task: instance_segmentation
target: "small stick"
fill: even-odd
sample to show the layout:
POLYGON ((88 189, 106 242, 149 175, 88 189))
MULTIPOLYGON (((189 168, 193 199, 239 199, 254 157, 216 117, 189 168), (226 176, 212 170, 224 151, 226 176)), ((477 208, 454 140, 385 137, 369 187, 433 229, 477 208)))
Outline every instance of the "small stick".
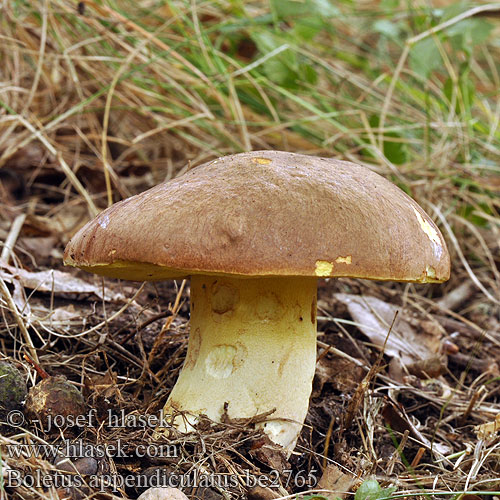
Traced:
POLYGON ((465 411, 462 415, 458 420, 458 425, 461 427, 465 425, 467 421, 467 420, 472 412, 475 405, 478 399, 485 391, 485 386, 481 386, 478 390, 473 393, 469 403, 465 411))
POLYGON ((356 365, 365 369, 368 370, 368 367, 363 362, 358 359, 351 356, 328 344, 318 340, 317 343, 318 346, 326 350, 321 353, 317 359, 318 362, 327 352, 331 352, 337 356, 341 357, 350 361, 356 365))
POLYGON ((342 432, 350 427, 357 412, 363 400, 368 387, 378 371, 383 358, 384 350, 398 315, 398 311, 396 311, 383 345, 378 357, 356 390, 350 402, 344 415, 341 431, 342 432))
POLYGON ((420 447, 412 461, 410 465, 411 468, 413 469, 418 466, 425 452, 425 448, 424 447, 420 447))
POLYGON ((29 356, 26 354, 22 355, 26 361, 31 365, 32 365, 35 370, 42 379, 46 379, 50 377, 50 375, 36 362, 29 356))
POLYGON ((150 365, 164 337, 166 331, 168 331, 172 323, 176 317, 178 312, 182 295, 186 282, 186 280, 183 280, 179 290, 176 297, 172 310, 172 316, 168 317, 160 332, 156 338, 147 360, 150 365))
POLYGON ((15 317, 17 323, 20 329, 26 343, 31 356, 38 363, 38 359, 36 351, 29 333, 21 316, 6 284, 4 280, 0 277, 0 290, 1 294, 6 302, 8 307, 15 317))
POLYGON ((449 355, 449 360, 461 367, 465 367, 467 370, 471 370, 482 374, 485 373, 497 374, 498 366, 494 359, 481 359, 473 357, 471 355, 462 353, 458 353, 449 355))
POLYGON ((391 475, 392 473, 397 459, 402 457, 404 449, 407 443, 409 435, 409 431, 410 430, 406 429, 399 444, 397 448, 392 455, 388 463, 387 468, 387 475, 391 475))
POLYGON ((5 264, 8 264, 11 256, 11 253, 14 247, 26 218, 26 214, 20 214, 15 218, 4 244, 0 257, 0 261, 5 264))
POLYGON ((333 430, 333 426, 335 421, 335 417, 333 416, 332 416, 328 427, 325 439, 325 442, 323 454, 323 469, 326 469, 327 465, 327 461, 329 446, 333 430))

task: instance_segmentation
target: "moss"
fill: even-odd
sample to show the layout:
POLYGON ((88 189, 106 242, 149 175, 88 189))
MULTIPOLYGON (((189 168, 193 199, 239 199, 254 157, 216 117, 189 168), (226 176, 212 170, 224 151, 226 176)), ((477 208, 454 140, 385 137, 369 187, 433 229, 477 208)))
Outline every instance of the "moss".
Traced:
POLYGON ((0 416, 1 420, 4 420, 8 412, 14 410, 20 410, 27 393, 27 387, 24 378, 17 368, 11 363, 4 361, 0 361, 0 416))

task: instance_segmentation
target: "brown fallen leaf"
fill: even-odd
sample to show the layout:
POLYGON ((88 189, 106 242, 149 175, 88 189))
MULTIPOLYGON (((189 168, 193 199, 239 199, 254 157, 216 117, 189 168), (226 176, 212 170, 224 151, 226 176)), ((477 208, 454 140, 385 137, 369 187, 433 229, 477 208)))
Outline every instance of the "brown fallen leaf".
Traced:
POLYGON ((53 236, 61 240, 62 243, 66 243, 72 234, 87 221, 88 214, 84 205, 69 205, 65 209, 50 217, 33 214, 27 214, 26 220, 23 229, 23 234, 27 236, 46 237, 53 236))
POLYGON ((408 416, 403 406, 394 401, 390 398, 386 397, 386 403, 382 410, 382 415, 387 425, 388 425, 394 430, 402 434, 406 431, 424 447, 428 450, 433 450, 444 455, 450 452, 451 448, 447 445, 442 443, 434 442, 433 443, 420 432, 408 416))
POLYGON ((427 359, 415 361, 415 362, 405 366, 410 374, 422 379, 429 378, 435 378, 445 373, 447 369, 447 360, 446 356, 435 356, 427 359))
POLYGON ((273 500, 281 497, 281 495, 269 488, 260 486, 256 486, 248 490, 247 495, 247 500, 273 500))
POLYGON ((58 250, 56 250, 57 246, 57 238, 53 236, 42 236, 38 237, 24 237, 19 239, 18 244, 21 248, 29 254, 35 257, 35 259, 46 258, 50 256, 55 254, 58 250))
POLYGON ((42 144, 37 141, 32 141, 23 147, 20 148, 16 143, 16 137, 14 135, 3 142, 1 148, 2 153, 8 150, 12 151, 5 163, 5 168, 9 167, 16 170, 29 168, 30 167, 36 167, 42 164, 46 151, 42 144))
POLYGON ((398 357, 403 365, 410 365, 417 361, 434 358, 440 349, 441 341, 440 336, 423 334, 418 334, 412 326, 404 318, 404 311, 399 307, 370 296, 361 296, 339 293, 334 296, 347 306, 350 314, 357 326, 370 340, 373 344, 380 348, 384 345, 388 330, 397 311, 399 313, 385 347, 384 353, 390 357, 398 357))
POLYGON ((354 485, 358 482, 357 478, 352 475, 342 472, 341 469, 334 465, 329 464, 324 470, 322 475, 318 483, 317 488, 324 490, 328 490, 328 492, 322 492, 321 495, 329 499, 334 500, 337 498, 346 498, 349 494, 354 485))
POLYGON ((268 466, 272 469, 282 473, 284 469, 290 468, 286 458, 287 453, 285 449, 271 441, 267 435, 254 442, 249 453, 262 463, 268 466))
POLYGON ((11 266, 2 263, 0 271, 0 276, 7 282, 13 284, 17 281, 22 286, 40 292, 45 292, 57 294, 91 294, 102 300, 109 301, 121 301, 125 299, 124 295, 85 281, 67 272, 56 270, 50 270, 33 272, 11 266))
POLYGON ((121 394, 119 389, 117 385, 117 377, 116 373, 108 369, 104 375, 100 375, 96 374, 88 377, 87 382, 87 387, 90 391, 94 392, 98 395, 108 399, 115 397, 119 400, 121 399, 121 394))
POLYGON ((333 354, 329 354, 324 356, 317 362, 313 386, 314 395, 318 397, 321 393, 325 384, 330 383, 334 389, 344 393, 348 393, 356 389, 364 378, 365 372, 362 367, 349 360, 333 354))

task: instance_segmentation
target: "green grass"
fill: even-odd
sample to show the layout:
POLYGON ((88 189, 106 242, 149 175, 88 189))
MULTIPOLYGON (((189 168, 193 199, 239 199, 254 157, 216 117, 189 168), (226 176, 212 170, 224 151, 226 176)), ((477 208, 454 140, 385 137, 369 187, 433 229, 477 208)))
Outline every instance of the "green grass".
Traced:
MULTIPOLYGON (((491 243, 466 227, 468 223, 483 230, 498 230, 499 216, 500 111, 499 21, 486 10, 460 2, 444 7, 433 7, 431 3, 387 0, 374 4, 325 0, 276 0, 269 2, 215 1, 211 2, 155 1, 146 3, 129 1, 87 2, 82 16, 72 1, 58 0, 38 6, 25 1, 10 2, 0 23, 4 39, 0 55, 11 90, 0 93, 0 104, 8 120, 0 128, 0 165, 5 164, 17 149, 12 146, 13 131, 26 129, 16 114, 29 121, 36 130, 15 136, 14 142, 24 147, 40 133, 58 149, 60 130, 65 128, 87 137, 87 152, 108 168, 100 167, 109 203, 123 197, 119 174, 138 161, 152 169, 154 182, 163 180, 162 165, 170 164, 174 172, 189 160, 195 165, 215 156, 252 149, 280 149, 342 158, 367 164, 387 176, 425 207, 443 228, 438 212, 462 238, 472 239, 471 246, 483 249, 474 254, 474 268, 485 268, 494 296, 498 291, 500 276, 492 266, 491 243), (120 145, 118 154, 109 150, 112 143, 120 145)), ((69 164, 75 156, 76 144, 60 146, 69 164)))
POLYGON ((367 164, 399 185, 431 214, 447 238, 453 258, 453 278, 441 290, 449 291, 466 279, 475 280, 483 308, 492 310, 500 295, 498 252, 500 169, 500 20, 462 1, 443 8, 424 2, 385 0, 371 3, 319 0, 229 1, 87 1, 84 14, 78 14, 75 1, 55 0, 37 3, 15 0, 7 3, 0 19, 0 121, 0 166, 13 166, 14 153, 38 139, 48 152, 56 151, 82 182, 82 188, 48 155, 32 172, 33 183, 47 164, 64 172, 61 200, 102 206, 181 171, 189 161, 194 165, 221 155, 248 150, 275 149, 329 156, 367 164), (136 176, 145 182, 129 182, 136 176))

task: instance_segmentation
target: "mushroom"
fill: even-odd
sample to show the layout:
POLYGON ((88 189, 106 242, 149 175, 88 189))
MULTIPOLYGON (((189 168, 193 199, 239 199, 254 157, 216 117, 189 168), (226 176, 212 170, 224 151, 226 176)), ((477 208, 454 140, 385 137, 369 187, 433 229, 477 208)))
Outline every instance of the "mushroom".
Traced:
POLYGON ((445 242, 438 228, 420 206, 396 186, 367 168, 348 162, 277 151, 257 151, 226 156, 201 165, 176 178, 111 206, 82 228, 69 242, 64 255, 65 263, 101 275, 138 281, 191 278, 191 311, 188 350, 182 370, 165 406, 165 414, 176 415, 174 425, 183 431, 190 431, 201 413, 218 422, 225 413, 230 418, 247 418, 275 410, 261 426, 271 439, 289 450, 293 449, 307 412, 316 362, 316 299, 318 278, 347 277, 427 283, 445 281, 449 277, 450 261, 445 242))

